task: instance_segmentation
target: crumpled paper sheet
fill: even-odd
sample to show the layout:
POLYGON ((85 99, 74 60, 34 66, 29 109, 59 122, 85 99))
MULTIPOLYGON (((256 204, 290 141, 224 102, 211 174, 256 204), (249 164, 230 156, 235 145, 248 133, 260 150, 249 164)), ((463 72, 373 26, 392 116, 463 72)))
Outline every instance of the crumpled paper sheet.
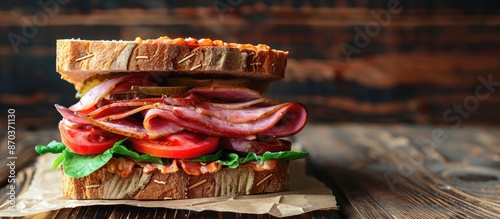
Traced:
POLYGON ((156 207, 200 211, 209 210, 214 211, 257 214, 269 214, 278 217, 283 217, 296 215, 316 210, 337 209, 336 200, 331 191, 321 182, 305 173, 305 160, 292 161, 290 165, 290 170, 291 190, 286 192, 244 196, 201 198, 194 199, 174 200, 145 201, 129 200, 72 200, 62 196, 61 187, 61 173, 59 169, 53 171, 50 167, 57 155, 47 154, 39 157, 36 163, 37 168, 31 184, 27 191, 22 194, 18 197, 15 211, 8 209, 9 203, 3 203, 0 207, 0 216, 24 216, 52 210, 82 206, 99 205, 127 205, 145 207, 156 207))

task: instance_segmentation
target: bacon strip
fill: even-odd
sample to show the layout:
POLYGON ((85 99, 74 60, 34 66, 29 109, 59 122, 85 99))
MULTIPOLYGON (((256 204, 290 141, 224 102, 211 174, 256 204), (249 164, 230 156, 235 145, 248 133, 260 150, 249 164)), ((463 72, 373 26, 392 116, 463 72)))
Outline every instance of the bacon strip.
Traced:
POLYGON ((261 163, 257 161, 251 161, 241 164, 240 163, 240 167, 252 167, 254 171, 258 171, 271 170, 275 168, 277 163, 277 160, 273 159, 271 160, 266 160, 262 163, 261 163))
POLYGON ((138 165, 142 167, 144 173, 148 174, 152 172, 156 169, 161 170, 159 171, 163 174, 173 173, 178 171, 179 169, 177 164, 177 160, 173 159, 175 160, 172 160, 171 164, 167 166, 158 164, 150 163, 139 162, 138 165))
MULTIPOLYGON (((138 162, 131 160, 127 158, 119 157, 121 158, 112 158, 107 164, 107 168, 109 172, 118 174, 124 178, 128 177, 132 173, 133 169, 136 165, 142 167, 145 174, 149 174, 158 169, 163 174, 174 173, 180 170, 178 163, 179 162, 182 168, 187 174, 196 176, 207 173, 213 173, 218 171, 223 167, 219 162, 215 161, 209 163, 195 162, 189 162, 179 159, 173 159, 170 164, 166 165, 154 164, 150 163, 138 162)), ((275 160, 267 160, 262 163, 256 161, 252 161, 241 164, 240 163, 240 167, 250 167, 256 171, 272 170, 276 167, 277 161, 275 160)))
POLYGON ((131 174, 136 162, 132 160, 125 158, 122 157, 118 158, 112 158, 112 159, 108 161, 107 166, 108 171, 112 173, 116 173, 120 175, 121 177, 125 178, 129 176, 131 174))
POLYGON ((207 173, 212 173, 216 172, 221 169, 222 165, 219 162, 215 161, 208 163, 209 164, 198 162, 189 162, 181 160, 177 160, 180 162, 183 169, 187 174, 196 176, 207 173))

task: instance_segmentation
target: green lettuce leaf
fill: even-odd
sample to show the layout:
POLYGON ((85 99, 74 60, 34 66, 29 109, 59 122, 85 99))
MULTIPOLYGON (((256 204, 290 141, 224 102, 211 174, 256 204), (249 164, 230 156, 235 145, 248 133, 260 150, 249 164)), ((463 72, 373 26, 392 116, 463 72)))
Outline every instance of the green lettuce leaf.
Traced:
POLYGON ((128 139, 126 138, 115 143, 113 147, 98 155, 82 155, 76 154, 68 150, 64 144, 56 141, 51 142, 46 146, 38 145, 34 148, 38 153, 42 154, 50 152, 51 153, 62 153, 54 162, 52 166, 53 169, 57 168, 61 163, 64 167, 64 173, 69 176, 75 178, 80 178, 88 175, 94 172, 103 166, 112 158, 114 154, 118 154, 124 157, 126 157, 137 162, 146 162, 150 163, 163 164, 161 159, 147 154, 138 154, 137 152, 130 150, 121 144, 128 139))
MULTIPOLYGON (((39 154, 52 153, 62 153, 54 162, 52 166, 53 170, 62 164, 64 167, 64 173, 69 176, 75 178, 79 178, 84 177, 94 172, 106 164, 113 156, 115 154, 128 158, 137 162, 146 162, 150 163, 163 164, 162 159, 148 154, 141 154, 129 149, 121 144, 128 139, 126 138, 115 143, 112 148, 108 149, 104 153, 96 155, 82 155, 76 154, 68 150, 64 144, 56 141, 51 142, 46 146, 38 145, 34 148, 39 154)), ((307 157, 309 153, 305 152, 288 151, 276 152, 266 152, 262 155, 258 155, 252 152, 242 157, 236 153, 228 153, 223 148, 216 153, 207 155, 192 159, 186 159, 190 162, 208 162, 217 161, 222 165, 231 168, 236 168, 241 164, 252 161, 257 161, 261 163, 267 160, 273 159, 277 159, 289 161, 307 157)))
POLYGON ((116 142, 113 147, 109 149, 112 154, 118 154, 122 156, 126 157, 137 162, 146 162, 150 163, 163 164, 161 159, 157 157, 147 154, 143 154, 139 155, 137 152, 130 150, 126 147, 122 145, 123 142, 128 139, 123 139, 123 140, 116 142))
POLYGON ((280 152, 266 152, 262 155, 258 155, 252 152, 247 154, 245 157, 239 157, 239 155, 235 153, 229 153, 226 160, 219 160, 219 164, 227 166, 230 168, 237 168, 241 164, 251 161, 257 161, 262 163, 266 160, 277 159, 289 161, 304 158, 310 154, 306 152, 286 151, 280 152))
POLYGON ((53 140, 45 146, 46 145, 37 145, 35 146, 35 150, 40 154, 51 153, 55 154, 60 153, 62 153, 63 150, 67 148, 66 147, 63 143, 53 140))
POLYGON ((191 162, 209 162, 219 160, 222 155, 223 151, 222 149, 217 152, 218 153, 205 155, 197 158, 190 159, 186 159, 186 161, 191 162))
POLYGON ((56 161, 55 159, 51 167, 52 169, 56 169, 64 160, 65 156, 64 157, 64 153, 63 153, 59 155, 57 159, 56 157, 56 161))
POLYGON ((75 178, 80 178, 89 175, 97 170, 106 164, 113 156, 110 150, 108 150, 101 154, 97 155, 81 155, 73 153, 68 150, 64 150, 62 155, 64 158, 62 164, 64 168, 64 173, 69 176, 75 178))

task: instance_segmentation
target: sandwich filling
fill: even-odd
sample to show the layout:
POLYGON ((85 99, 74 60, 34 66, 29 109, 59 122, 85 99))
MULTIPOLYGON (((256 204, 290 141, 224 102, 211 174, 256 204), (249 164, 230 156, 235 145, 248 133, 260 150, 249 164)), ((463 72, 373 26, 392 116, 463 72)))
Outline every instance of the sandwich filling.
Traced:
POLYGON ((215 172, 223 168, 236 168, 240 166, 248 166, 258 171, 272 169, 278 160, 291 160, 304 158, 308 153, 291 151, 291 143, 283 138, 296 134, 305 126, 307 119, 307 110, 303 104, 291 102, 283 103, 263 97, 259 92, 247 87, 247 79, 236 78, 218 79, 176 77, 165 73, 135 73, 131 74, 116 74, 112 77, 88 79, 78 94, 81 100, 69 107, 55 105, 63 119, 58 123, 62 142, 52 142, 45 146, 40 145, 35 148, 40 153, 62 153, 54 163, 53 168, 62 164, 65 174, 71 177, 78 178, 86 176, 106 165, 109 171, 127 177, 134 167, 141 167, 146 174, 158 169, 163 173, 170 173, 182 170, 191 175, 215 172))

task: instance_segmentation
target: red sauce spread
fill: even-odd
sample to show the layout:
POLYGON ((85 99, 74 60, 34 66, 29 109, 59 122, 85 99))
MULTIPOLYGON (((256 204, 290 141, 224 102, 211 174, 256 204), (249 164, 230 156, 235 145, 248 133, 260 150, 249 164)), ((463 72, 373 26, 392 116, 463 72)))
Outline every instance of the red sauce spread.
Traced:
POLYGON ((187 38, 178 38, 172 39, 166 36, 164 36, 157 39, 150 39, 144 40, 139 37, 138 36, 135 40, 136 43, 157 44, 170 44, 183 45, 195 47, 202 46, 215 46, 222 47, 237 48, 241 50, 255 50, 253 51, 260 50, 269 51, 272 49, 268 45, 262 44, 255 45, 249 44, 227 43, 220 40, 212 40, 208 38, 197 39, 189 37, 187 38))

